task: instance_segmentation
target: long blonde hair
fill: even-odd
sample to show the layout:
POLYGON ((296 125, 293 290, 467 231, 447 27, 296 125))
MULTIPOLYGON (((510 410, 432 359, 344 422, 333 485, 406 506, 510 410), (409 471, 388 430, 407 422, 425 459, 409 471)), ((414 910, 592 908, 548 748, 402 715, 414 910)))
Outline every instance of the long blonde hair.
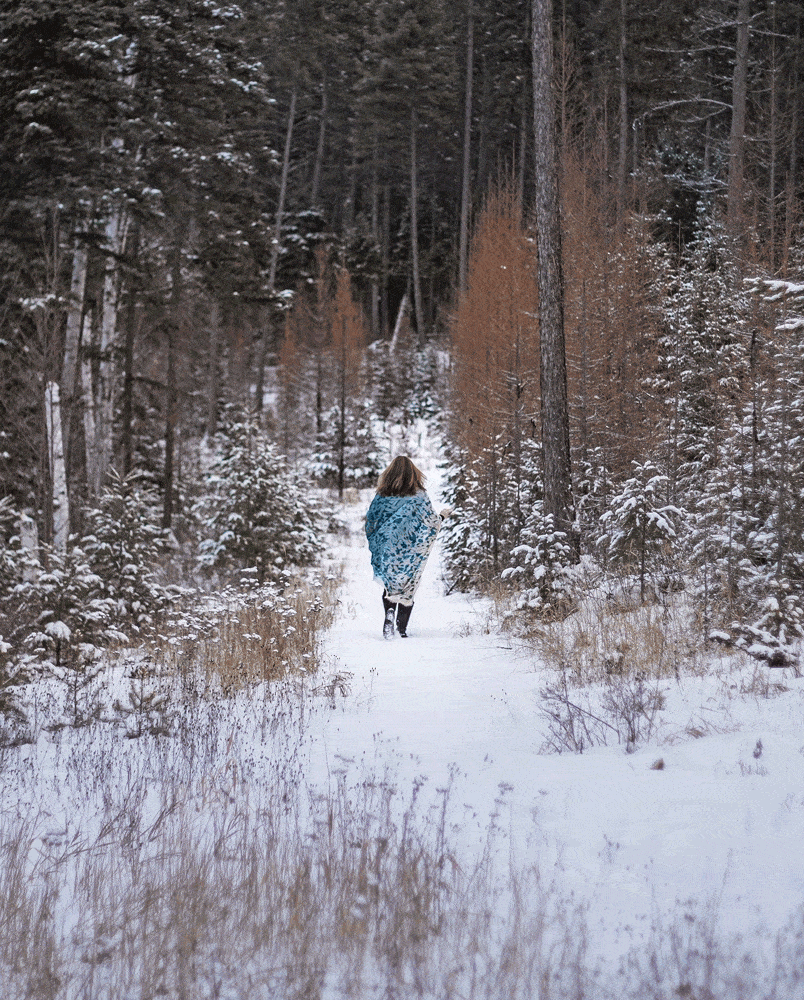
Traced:
POLYGON ((378 481, 377 492, 383 496, 412 496, 424 489, 425 477, 409 458, 405 456, 397 456, 381 474, 378 481))

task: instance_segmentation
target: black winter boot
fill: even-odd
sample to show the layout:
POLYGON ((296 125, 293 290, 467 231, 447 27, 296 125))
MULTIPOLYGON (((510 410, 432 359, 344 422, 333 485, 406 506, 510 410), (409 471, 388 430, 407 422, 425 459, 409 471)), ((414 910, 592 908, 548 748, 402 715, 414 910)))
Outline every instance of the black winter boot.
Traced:
POLYGON ((402 638, 407 637, 407 627, 410 617, 413 605, 406 605, 400 604, 398 608, 396 623, 399 634, 402 638))
POLYGON ((384 593, 382 600, 385 612, 383 628, 383 637, 386 639, 392 639, 394 630, 394 622, 397 609, 397 605, 389 601, 384 593))

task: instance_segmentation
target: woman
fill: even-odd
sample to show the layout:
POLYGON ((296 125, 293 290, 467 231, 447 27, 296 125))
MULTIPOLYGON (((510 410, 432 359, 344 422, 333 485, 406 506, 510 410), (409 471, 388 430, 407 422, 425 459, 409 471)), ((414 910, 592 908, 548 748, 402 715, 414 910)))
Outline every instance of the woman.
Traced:
POLYGON ((387 639, 393 638, 394 622, 401 637, 407 637, 407 627, 414 601, 414 595, 443 517, 436 513, 424 488, 424 476, 408 457, 398 455, 380 475, 376 494, 367 513, 365 528, 375 575, 384 585, 383 598, 384 614, 383 636, 387 639))

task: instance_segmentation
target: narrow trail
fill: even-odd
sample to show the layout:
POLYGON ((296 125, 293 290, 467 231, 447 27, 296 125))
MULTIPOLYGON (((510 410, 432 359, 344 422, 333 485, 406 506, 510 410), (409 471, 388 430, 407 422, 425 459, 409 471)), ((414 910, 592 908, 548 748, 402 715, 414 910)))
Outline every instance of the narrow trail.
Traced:
MULTIPOLYGON (((372 495, 370 490, 346 510, 352 531, 333 555, 345 565, 339 614, 324 643, 325 673, 342 678, 345 687, 308 719, 306 777, 314 787, 328 787, 339 773, 351 783, 389 777, 402 794, 420 779, 431 798, 452 780, 452 823, 460 850, 482 850, 492 814, 500 836, 496 848, 505 865, 538 866, 542 879, 565 898, 583 902, 602 946, 612 954, 649 936, 657 913, 676 920, 682 900, 700 914, 715 905, 723 931, 743 934, 780 925, 804 896, 804 870, 798 860, 804 828, 804 802, 799 793, 804 767, 800 746, 800 695, 789 701, 739 705, 740 716, 701 740, 684 737, 684 724, 707 698, 706 711, 731 713, 729 687, 718 678, 691 679, 686 686, 667 683, 669 711, 655 740, 627 756, 620 746, 599 747, 581 755, 540 753, 545 724, 539 713, 539 690, 545 680, 542 666, 490 627, 489 603, 456 593, 445 597, 438 542, 425 570, 406 639, 383 640, 381 590, 373 577, 361 521, 372 495), (739 763, 749 757, 758 735, 767 735, 761 777, 746 775, 739 763), (660 755, 666 764, 661 771, 650 767, 660 755)), ((436 476, 430 494, 439 508, 436 476)))

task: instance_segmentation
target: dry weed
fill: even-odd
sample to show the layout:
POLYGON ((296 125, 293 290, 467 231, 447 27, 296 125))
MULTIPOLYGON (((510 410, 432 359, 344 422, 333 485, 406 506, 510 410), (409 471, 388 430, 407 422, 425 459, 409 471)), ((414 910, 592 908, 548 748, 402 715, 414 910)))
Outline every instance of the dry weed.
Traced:
POLYGON ((338 579, 332 574, 323 579, 303 582, 280 593, 269 586, 257 589, 245 598, 242 591, 226 591, 221 600, 199 612, 179 612, 169 626, 169 634, 160 636, 154 644, 152 655, 168 674, 199 677, 207 684, 217 684, 226 695, 257 684, 279 680, 292 674, 311 674, 317 670, 322 634, 333 620, 337 599, 338 579))

